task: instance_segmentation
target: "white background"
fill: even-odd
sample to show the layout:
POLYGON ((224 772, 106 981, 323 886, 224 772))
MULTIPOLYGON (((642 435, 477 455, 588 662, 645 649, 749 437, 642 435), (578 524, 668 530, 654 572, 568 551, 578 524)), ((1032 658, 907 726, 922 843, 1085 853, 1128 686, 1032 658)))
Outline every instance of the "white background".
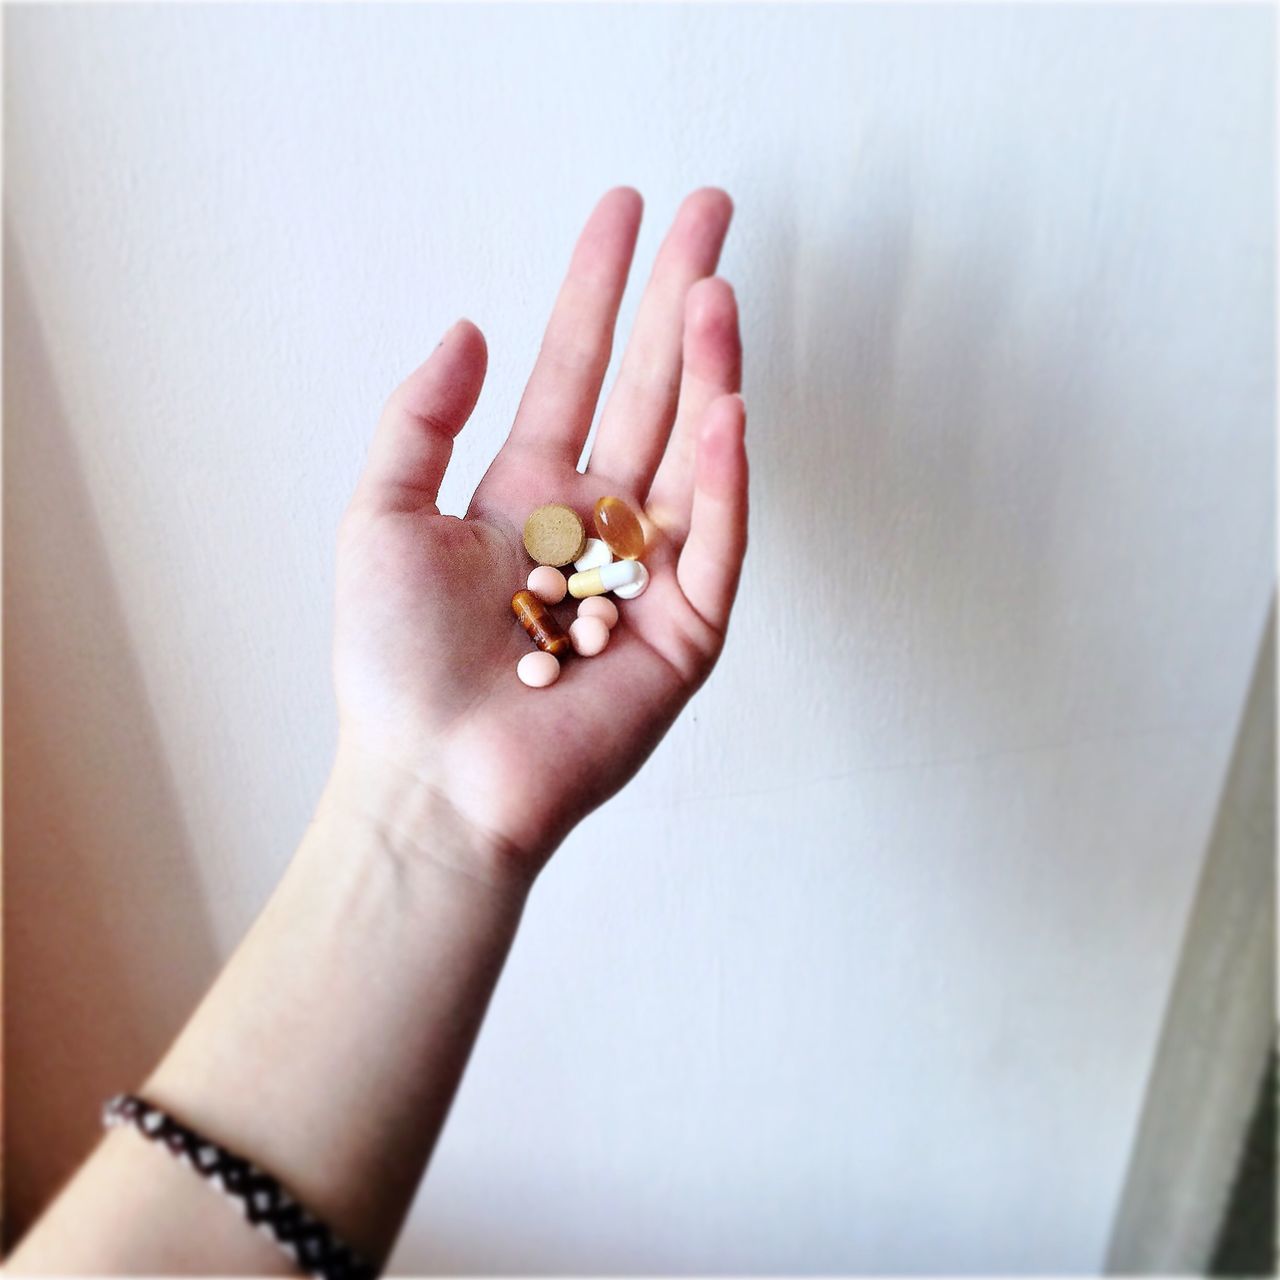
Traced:
POLYGON ((722 667, 634 784, 575 833, 541 882, 396 1264, 409 1272, 1090 1271, 1101 1265, 1179 943, 1272 585, 1272 16, 1262 8, 258 7, 39 7, 6 11, 6 776, 11 1210, 21 1219, 91 1140, 99 1098, 136 1081, 250 920, 293 849, 326 772, 334 721, 327 681, 332 537, 383 396, 463 313, 487 332, 492 375, 444 490, 445 510, 459 510, 508 426, 576 230, 601 191, 627 181, 647 196, 641 273, 682 194, 707 182, 727 187, 739 211, 723 264, 744 310, 754 511, 744 591, 722 667))

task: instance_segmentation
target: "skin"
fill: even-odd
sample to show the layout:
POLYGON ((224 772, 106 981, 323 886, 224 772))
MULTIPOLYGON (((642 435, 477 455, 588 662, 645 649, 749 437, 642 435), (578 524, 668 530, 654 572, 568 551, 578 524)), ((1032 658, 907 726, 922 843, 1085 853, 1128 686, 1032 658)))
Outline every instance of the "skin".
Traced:
POLYGON ((341 525, 335 669, 344 745, 376 755, 448 796, 464 818, 532 875, 571 827, 629 780, 710 671, 721 649, 745 544, 746 468, 736 303, 728 283, 712 277, 732 210, 724 192, 700 191, 685 201, 659 254, 585 474, 575 470, 595 411, 641 215, 640 196, 625 187, 605 195, 582 232, 508 440, 477 488, 465 519, 440 515, 434 503, 453 440, 479 395, 487 354, 479 331, 464 320, 452 329, 432 358, 395 393, 382 417, 365 477, 341 525), (650 585, 641 597, 623 606, 625 620, 604 654, 589 662, 567 662, 555 686, 532 695, 512 674, 529 641, 510 614, 509 597, 524 584, 531 564, 520 537, 528 512, 547 500, 566 501, 588 521, 596 500, 606 495, 622 496, 645 514, 650 585), (541 738, 557 743, 555 752, 531 751, 531 717, 536 714, 541 738))
MULTIPOLYGON (((461 320, 387 402, 339 535, 334 670, 341 725, 333 768, 312 820, 278 888, 179 1036, 138 1092, 268 1170, 369 1259, 385 1260, 436 1143, 535 878, 574 823, 626 784, 712 669, 722 648, 746 546, 747 483, 738 317, 732 289, 713 274, 733 210, 725 192, 706 188, 686 198, 657 256, 585 473, 576 469, 595 412, 642 212, 638 192, 620 187, 602 197, 580 236, 510 435, 478 487, 464 519, 441 515, 435 503, 454 440, 476 404, 487 358, 480 330, 461 320), (520 536, 526 514, 547 499, 569 502, 585 517, 603 494, 623 496, 644 514, 650 587, 627 603, 603 655, 569 660, 552 688, 527 689, 514 672, 529 643, 508 605, 531 567, 520 536)), ((12 1272, 289 1274, 292 1263, 188 1171, 128 1130, 104 1138, 8 1260, 12 1272)))

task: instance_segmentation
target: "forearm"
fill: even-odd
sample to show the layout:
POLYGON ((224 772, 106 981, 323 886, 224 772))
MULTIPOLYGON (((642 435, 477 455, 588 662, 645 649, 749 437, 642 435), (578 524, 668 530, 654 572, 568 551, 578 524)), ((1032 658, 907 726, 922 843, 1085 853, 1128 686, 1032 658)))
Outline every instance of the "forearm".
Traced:
MULTIPOLYGON (((528 886, 495 849, 476 850, 474 836, 439 798, 410 780, 385 774, 368 762, 334 779, 279 887, 222 974, 141 1092, 148 1099, 269 1171, 359 1251, 381 1261, 393 1242, 442 1125, 518 923, 528 886)), ((125 1130, 106 1140, 12 1259, 14 1269, 290 1271, 289 1261, 161 1151, 125 1130), (145 1230, 120 1229, 145 1202, 145 1230)))
MULTIPOLYGON (((622 187, 604 197, 584 229, 508 439, 474 493, 465 519, 441 515, 436 502, 454 439, 478 401, 487 357, 482 334, 461 320, 385 404, 362 477, 339 529, 334 676, 343 727, 402 763, 440 771, 457 806, 390 764, 342 754, 322 807, 277 892, 192 1020, 141 1092, 176 1118, 266 1170, 370 1260, 381 1262, 396 1235, 441 1127, 523 909, 531 877, 569 826, 629 780, 718 659, 746 547, 747 477, 737 307, 731 288, 713 272, 733 208, 726 194, 711 188, 690 195, 662 245, 613 391, 601 412, 586 472, 576 467, 594 417, 641 218, 640 194, 622 187), (631 598, 606 655, 579 650, 563 680, 534 692, 515 675, 525 647, 506 603, 532 566, 521 530, 532 511, 554 499, 577 523, 604 498, 635 505, 650 586, 631 598)), ((106 1139, 16 1254, 17 1268, 69 1272, 286 1272, 286 1260, 158 1148, 124 1130, 106 1139)))

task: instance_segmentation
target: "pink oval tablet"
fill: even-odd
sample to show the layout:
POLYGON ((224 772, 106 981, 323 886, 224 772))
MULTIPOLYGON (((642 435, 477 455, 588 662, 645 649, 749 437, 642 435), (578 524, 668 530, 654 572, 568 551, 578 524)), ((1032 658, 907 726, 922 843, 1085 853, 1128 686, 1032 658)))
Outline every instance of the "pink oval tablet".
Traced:
POLYGON ((577 612, 578 618, 596 617, 603 621, 610 630, 617 624, 619 617, 619 612, 615 603, 605 596, 595 596, 585 598, 579 603, 577 612))
POLYGON ((547 565, 541 565, 532 570, 527 581, 527 589, 547 604, 556 604, 563 600, 567 591, 567 579, 557 568, 547 565))
POLYGON ((560 674, 560 664, 552 654, 542 651, 534 651, 523 656, 517 663, 516 674, 523 683, 532 688, 546 687, 554 683, 560 674))
POLYGON ((569 627, 569 636, 574 649, 580 656, 587 657, 594 656, 602 652, 608 642, 610 634, 609 626, 599 617, 578 617, 569 627))

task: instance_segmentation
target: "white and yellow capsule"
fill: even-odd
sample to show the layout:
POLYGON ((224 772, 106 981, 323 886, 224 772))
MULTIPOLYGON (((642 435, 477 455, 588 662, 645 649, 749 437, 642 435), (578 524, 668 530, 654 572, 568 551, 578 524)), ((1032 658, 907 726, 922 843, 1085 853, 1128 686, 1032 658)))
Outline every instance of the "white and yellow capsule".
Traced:
POLYGON ((641 592, 647 584, 648 573, 643 564, 635 560, 620 560, 588 570, 574 573, 568 580, 568 591, 576 600, 612 591, 624 598, 633 598, 641 592))

